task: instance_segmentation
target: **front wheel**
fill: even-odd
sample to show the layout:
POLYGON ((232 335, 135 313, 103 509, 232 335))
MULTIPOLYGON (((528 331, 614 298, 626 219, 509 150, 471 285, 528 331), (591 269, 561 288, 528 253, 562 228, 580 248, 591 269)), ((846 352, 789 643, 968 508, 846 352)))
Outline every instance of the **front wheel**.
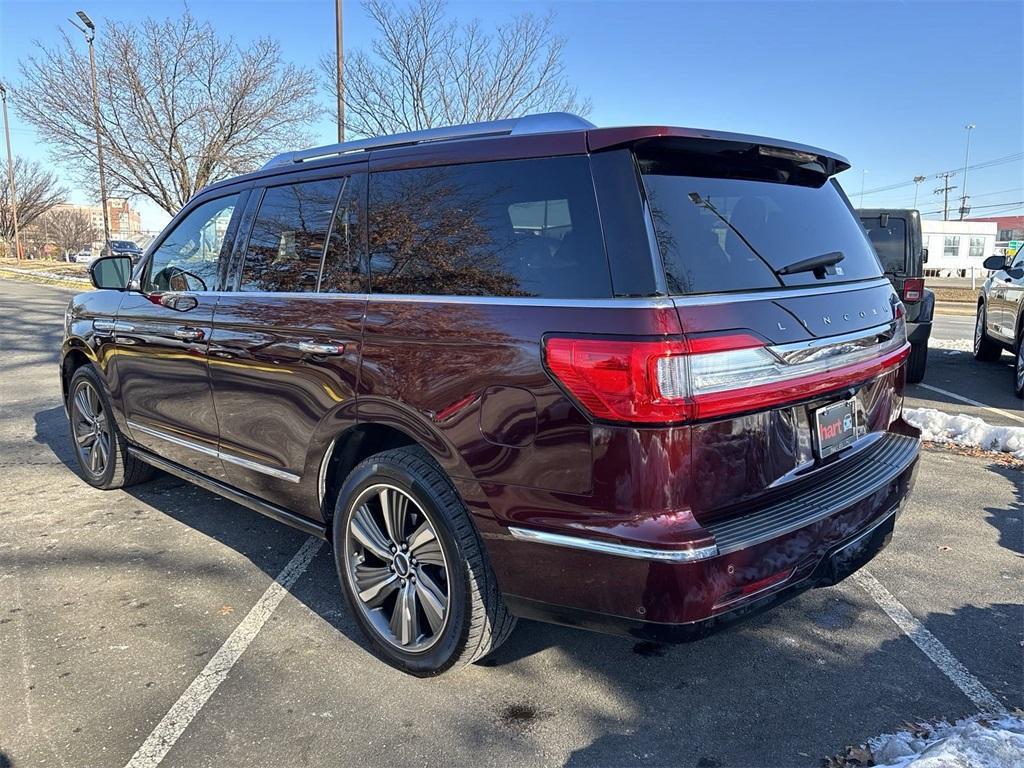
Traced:
POLYGON ((84 365, 76 370, 70 382, 67 406, 72 440, 81 473, 89 484, 104 490, 126 487, 150 479, 156 470, 128 453, 126 442, 115 424, 101 377, 91 365, 84 365))
POLYGON ((988 336, 986 330, 986 309, 985 304, 979 304, 977 311, 973 350, 975 359, 984 362, 992 362, 998 360, 1002 351, 1000 345, 988 336))
POLYGON ((511 633, 515 620, 505 607, 481 541, 462 502, 450 481, 423 448, 407 447, 376 454, 359 464, 347 479, 338 497, 333 525, 333 546, 340 582, 359 625, 370 640, 376 653, 391 665, 415 676, 430 676, 475 661, 498 647, 511 633))

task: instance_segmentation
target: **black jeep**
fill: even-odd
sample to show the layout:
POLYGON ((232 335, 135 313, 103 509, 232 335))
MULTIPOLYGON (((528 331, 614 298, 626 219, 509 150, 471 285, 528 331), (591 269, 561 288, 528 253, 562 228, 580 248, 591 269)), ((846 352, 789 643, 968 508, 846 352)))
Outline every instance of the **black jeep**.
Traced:
POLYGON ((906 307, 907 327, 911 348, 906 379, 914 384, 923 380, 927 361, 928 340, 930 335, 934 310, 935 294, 924 287, 924 265, 927 261, 927 249, 922 246, 923 242, 919 211, 912 209, 858 209, 857 213, 875 249, 886 275, 895 287, 906 307))

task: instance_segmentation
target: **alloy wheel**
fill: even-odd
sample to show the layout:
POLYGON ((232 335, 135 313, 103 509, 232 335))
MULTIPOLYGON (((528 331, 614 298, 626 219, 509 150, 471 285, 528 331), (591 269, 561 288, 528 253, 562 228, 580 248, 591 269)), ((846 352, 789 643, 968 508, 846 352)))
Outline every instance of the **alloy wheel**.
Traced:
POLYGON ((102 400, 95 386, 87 381, 82 381, 76 388, 72 397, 72 422, 76 448, 83 467, 96 477, 102 476, 106 469, 110 456, 111 441, 110 428, 102 400))
POLYGON ((352 506, 345 533, 345 571, 356 603, 378 635, 389 644, 403 651, 415 653, 427 651, 440 637, 449 618, 450 588, 449 568, 434 526, 424 509, 406 492, 392 485, 377 484, 364 489, 352 506))

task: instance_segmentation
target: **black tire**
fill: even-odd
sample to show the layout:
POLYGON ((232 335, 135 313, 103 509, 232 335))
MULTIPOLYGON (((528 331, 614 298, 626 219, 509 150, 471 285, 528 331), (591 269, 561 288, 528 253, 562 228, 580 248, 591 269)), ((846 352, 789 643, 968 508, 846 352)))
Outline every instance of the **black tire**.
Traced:
POLYGON ((907 368, 907 381, 910 383, 918 383, 922 381, 925 375, 928 351, 927 342, 911 345, 907 368))
POLYGON ((108 396, 101 377, 91 364, 86 364, 76 370, 69 383, 67 404, 72 445, 82 476, 92 486, 105 490, 123 488, 149 480, 156 473, 154 468, 128 453, 126 440, 119 431, 113 418, 108 396), (96 439, 91 450, 83 446, 76 429, 87 421, 80 397, 93 398, 95 414, 91 414, 91 422, 96 428, 96 439), (94 452, 105 457, 99 470, 90 460, 94 452), (97 451, 95 443, 105 441, 106 451, 97 451))
POLYGON ((1015 355, 1014 377, 1015 387, 1014 391, 1018 398, 1024 398, 1024 323, 1018 333, 1015 355))
MULTIPOLYGON (((500 646, 514 629, 515 619, 505 605, 482 543, 465 506, 447 476, 423 447, 411 446, 378 453, 361 462, 346 479, 336 502, 332 533, 332 543, 339 580, 352 612, 377 656, 402 671, 420 677, 432 676, 477 661, 500 646), (350 538, 353 517, 370 502, 376 489, 385 487, 401 491, 414 505, 409 513, 414 522, 422 524, 421 513, 434 530, 446 565, 447 608, 443 626, 431 638, 427 648, 413 652, 398 647, 396 635, 389 638, 379 625, 389 612, 387 602, 371 608, 356 593, 354 569, 366 567, 366 550, 358 554, 359 542, 350 538)), ((405 589, 406 580, 402 579, 402 588, 393 587, 396 602, 405 589)), ((394 574, 398 568, 397 559, 386 567, 394 574)), ((415 551, 411 541, 415 534, 409 537, 409 555, 415 551)), ((389 528, 386 544, 394 541, 389 528)), ((379 562, 370 552, 370 561, 379 562)))
POLYGON ((1002 351, 1002 347, 995 341, 988 336, 985 327, 986 310, 984 304, 979 304, 977 312, 974 342, 974 356, 976 360, 984 362, 994 362, 1000 358, 1002 351))

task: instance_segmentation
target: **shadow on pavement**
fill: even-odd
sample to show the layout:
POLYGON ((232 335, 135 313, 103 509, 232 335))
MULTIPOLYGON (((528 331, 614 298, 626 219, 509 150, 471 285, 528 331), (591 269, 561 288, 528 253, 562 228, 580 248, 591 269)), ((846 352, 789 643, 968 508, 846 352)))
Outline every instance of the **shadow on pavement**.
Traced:
POLYGON ((999 532, 999 544, 1020 557, 1024 557, 1024 473, 1017 469, 999 464, 992 464, 987 468, 992 472, 1008 480, 1014 490, 1015 500, 1008 509, 993 507, 986 507, 985 512, 989 515, 985 520, 999 532))
MULTIPOLYGON (((971 704, 876 607, 869 597, 851 586, 810 591, 771 612, 690 645, 666 646, 524 621, 501 649, 475 667, 435 680, 413 680, 375 661, 345 606, 327 547, 291 591, 294 597, 366 653, 345 651, 346 666, 336 666, 328 659, 317 669, 315 690, 296 689, 294 655, 289 649, 260 656, 260 701, 334 701, 352 724, 363 714, 352 709, 351 683, 356 675, 367 692, 384 687, 399 692, 400 711, 380 710, 385 720, 437 700, 446 743, 464 760, 476 750, 501 750, 526 764, 550 753, 551 729, 570 722, 578 731, 571 743, 584 743, 569 755, 567 766, 674 765, 702 766, 751 765, 819 765, 822 757, 913 719, 972 715, 971 704)), ((126 491, 139 501, 238 552, 273 579, 306 536, 184 482, 165 475, 126 491)), ((997 604, 983 608, 967 605, 949 614, 930 613, 922 622, 940 638, 993 612, 1012 618, 1021 606, 997 604)), ((36 438, 75 472, 60 407, 36 413, 36 438)), ((172 544, 143 566, 155 574, 185 567, 172 544)), ((337 739, 307 723, 295 733, 281 732, 283 743, 337 739)), ((369 737, 359 737, 366 745, 348 743, 347 759, 354 765, 374 763, 369 737)), ((419 730, 431 734, 440 724, 413 720, 391 738, 414 739, 419 730)), ((93 561, 77 565, 118 567, 119 555, 96 550, 93 561)), ((1002 510, 990 510, 990 521, 1007 538, 1014 533, 1002 510)), ((1009 680, 1020 680, 1020 671, 1008 670, 1009 680)))

